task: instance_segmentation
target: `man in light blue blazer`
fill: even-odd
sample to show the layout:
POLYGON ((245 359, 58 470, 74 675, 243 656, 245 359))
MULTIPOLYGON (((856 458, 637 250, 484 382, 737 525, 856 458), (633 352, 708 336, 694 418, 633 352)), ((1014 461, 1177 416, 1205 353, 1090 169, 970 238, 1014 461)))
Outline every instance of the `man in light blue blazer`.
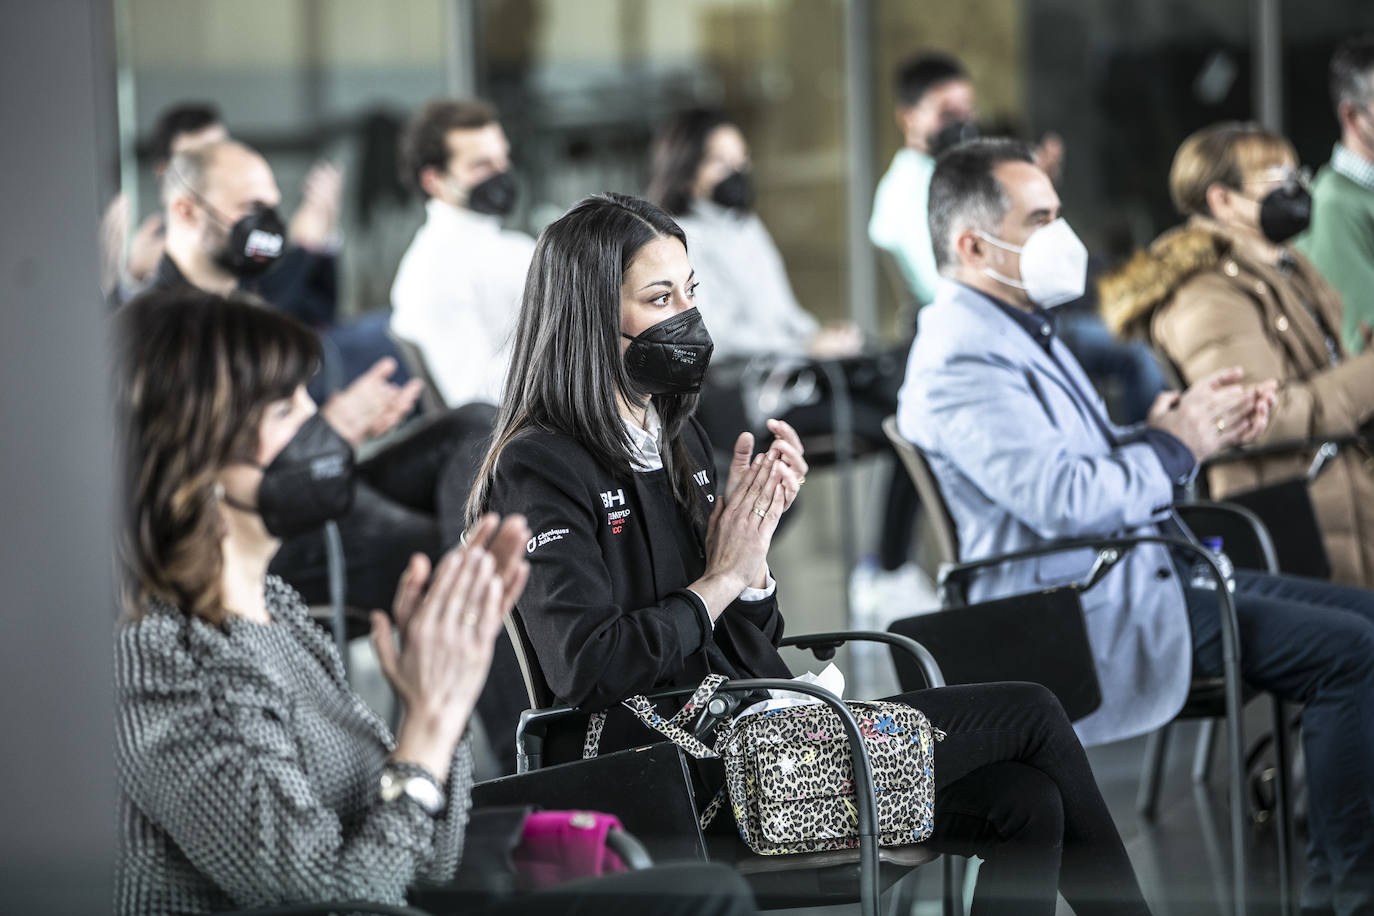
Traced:
MULTIPOLYGON (((1276 391, 1271 380, 1243 384, 1239 369, 1217 372, 1186 391, 1161 394, 1142 426, 1116 427, 1077 362, 1055 335, 1054 306, 1082 294, 1087 253, 1062 217, 1054 186, 1019 142, 984 140, 957 147, 938 160, 929 193, 931 236, 943 278, 933 303, 923 310, 899 401, 898 429, 926 453, 957 527, 963 561, 1028 548, 1059 538, 1126 533, 1183 533, 1172 513, 1177 488, 1192 479, 1199 461, 1218 451, 1252 441, 1264 430, 1276 391)), ((1303 905, 1341 914, 1374 912, 1374 597, 1374 593, 1302 579, 1240 572, 1235 579, 1245 679, 1296 702, 1304 702, 1304 742, 1308 763, 1312 843, 1303 905)), ((1183 705, 1192 673, 1220 674, 1216 595, 1181 581, 1188 564, 1160 545, 1138 546, 1082 599, 1103 695, 1102 706, 1075 726, 1085 745, 1112 741, 1151 731, 1172 719, 1183 705)), ((1029 592, 1084 579, 1096 555, 1086 549, 993 568, 972 581, 969 597, 980 600, 1029 592)))

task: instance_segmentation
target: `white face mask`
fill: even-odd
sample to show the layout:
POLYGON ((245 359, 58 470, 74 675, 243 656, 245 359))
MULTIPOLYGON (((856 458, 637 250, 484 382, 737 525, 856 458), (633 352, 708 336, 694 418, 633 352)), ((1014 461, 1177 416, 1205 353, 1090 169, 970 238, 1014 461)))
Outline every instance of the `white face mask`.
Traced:
POLYGON ((1020 248, 976 230, 978 235, 991 244, 1020 255, 1020 280, 1005 276, 989 268, 983 268, 983 273, 1003 284, 1024 291, 1032 302, 1044 308, 1052 308, 1082 297, 1085 289, 1088 254, 1086 248, 1064 219, 1059 218, 1035 230, 1020 248))

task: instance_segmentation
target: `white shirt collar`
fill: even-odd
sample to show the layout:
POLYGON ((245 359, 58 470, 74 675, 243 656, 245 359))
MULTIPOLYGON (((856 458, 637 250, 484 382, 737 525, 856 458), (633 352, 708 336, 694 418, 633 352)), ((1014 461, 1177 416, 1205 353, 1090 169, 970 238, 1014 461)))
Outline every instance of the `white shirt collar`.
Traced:
POLYGON ((501 217, 477 213, 465 207, 456 206, 435 198, 431 198, 426 201, 427 218, 430 222, 462 231, 499 232, 501 225, 501 217))
POLYGON ((660 446, 662 422, 651 400, 645 418, 646 429, 640 427, 637 423, 622 417, 622 421, 630 437, 634 470, 639 471, 655 471, 663 469, 663 464, 660 446))

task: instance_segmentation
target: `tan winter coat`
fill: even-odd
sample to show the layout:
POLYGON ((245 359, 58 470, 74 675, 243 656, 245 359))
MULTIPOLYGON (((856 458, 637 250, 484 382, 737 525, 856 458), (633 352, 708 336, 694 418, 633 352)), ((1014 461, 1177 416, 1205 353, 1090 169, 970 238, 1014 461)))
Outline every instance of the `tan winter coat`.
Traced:
MULTIPOLYGON (((1185 385, 1223 367, 1243 366, 1247 383, 1276 378, 1280 384, 1274 412, 1260 443, 1356 433, 1374 414, 1374 347, 1355 357, 1347 357, 1340 342, 1342 307, 1339 295, 1300 254, 1290 249, 1295 265, 1286 273, 1263 263, 1255 250, 1216 221, 1198 218, 1166 233, 1124 267, 1102 279, 1099 288, 1104 319, 1117 335, 1142 335, 1177 368, 1185 385), (1333 366, 1326 345, 1324 328, 1331 331, 1342 362, 1333 366)), ((1374 456, 1367 450, 1347 448, 1322 472, 1311 491, 1337 582, 1374 588, 1374 456)), ((1224 464, 1210 472, 1209 485, 1214 498, 1301 476, 1314 456, 1308 453, 1224 464)))

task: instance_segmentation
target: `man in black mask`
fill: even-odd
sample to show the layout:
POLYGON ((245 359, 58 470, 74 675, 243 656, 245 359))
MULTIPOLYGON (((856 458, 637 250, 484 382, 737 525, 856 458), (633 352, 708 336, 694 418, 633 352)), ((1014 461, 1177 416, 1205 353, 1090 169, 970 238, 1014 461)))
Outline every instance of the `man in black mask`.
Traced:
POLYGON ((534 242, 527 234, 502 228, 514 207, 518 190, 511 171, 509 144, 491 105, 475 100, 435 99, 422 108, 407 127, 400 147, 402 178, 425 200, 426 219, 401 261, 392 290, 392 333, 416 345, 440 394, 449 405, 497 403, 509 356, 508 343, 515 325, 534 242))

